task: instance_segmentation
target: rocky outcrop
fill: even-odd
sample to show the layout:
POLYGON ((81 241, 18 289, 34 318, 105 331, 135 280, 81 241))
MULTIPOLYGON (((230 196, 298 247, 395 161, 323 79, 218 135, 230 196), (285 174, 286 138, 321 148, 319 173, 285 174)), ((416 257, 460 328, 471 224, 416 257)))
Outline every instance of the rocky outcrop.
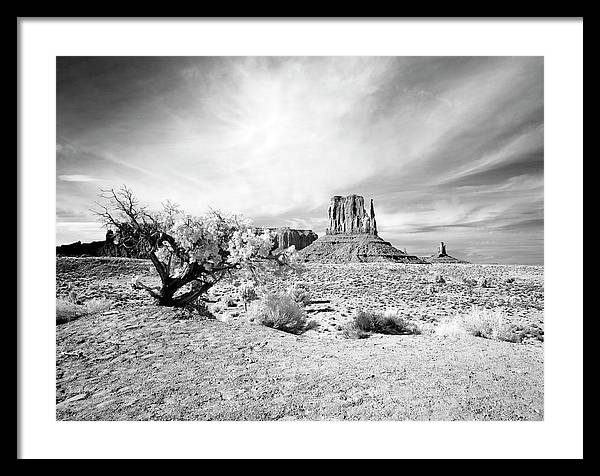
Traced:
POLYGON ((95 241, 84 243, 79 241, 69 244, 61 245, 56 247, 56 252, 57 256, 102 256, 101 251, 105 245, 105 241, 95 241))
POLYGON ((373 200, 371 198, 369 212, 367 213, 365 209, 364 198, 361 196, 353 194, 345 197, 339 196, 335 196, 331 198, 328 210, 329 226, 326 231, 326 235, 347 234, 368 234, 377 236, 377 229, 374 210, 373 200))
POLYGON ((308 246, 318 238, 318 235, 311 230, 292 229, 288 227, 280 227, 278 228, 258 228, 254 229, 257 231, 270 230, 274 235, 274 243, 273 250, 282 250, 293 245, 295 246, 296 250, 300 250, 308 246))
POLYGON ((56 247, 56 252, 57 256, 86 256, 103 257, 101 256, 116 257, 143 258, 148 257, 138 249, 126 247, 119 243, 114 232, 109 229, 106 234, 105 241, 100 241, 84 242, 78 241, 70 244, 60 245, 56 247))
POLYGON ((377 236, 368 234, 338 234, 336 235, 326 235, 318 239, 300 252, 301 259, 306 262, 335 263, 370 262, 424 263, 419 257, 407 254, 397 249, 388 242, 377 236))
POLYGON ((304 230, 292 229, 288 227, 276 228, 275 245, 275 249, 282 249, 287 248, 293 245, 295 246, 296 250, 300 250, 312 244, 319 236, 311 230, 304 230))
POLYGON ((319 238, 300 252, 301 259, 308 262, 338 263, 355 262, 375 262, 379 261, 415 263, 425 263, 419 257, 411 255, 399 250, 378 236, 373 200, 370 201, 369 213, 365 212, 364 197, 352 194, 346 197, 336 196, 331 198, 328 210, 329 224, 325 236, 319 238))
POLYGON ((426 257, 422 257, 423 260, 432 263, 439 263, 454 264, 452 263, 461 264, 468 264, 468 262, 451 256, 447 254, 446 245, 444 242, 440 242, 437 253, 426 257))

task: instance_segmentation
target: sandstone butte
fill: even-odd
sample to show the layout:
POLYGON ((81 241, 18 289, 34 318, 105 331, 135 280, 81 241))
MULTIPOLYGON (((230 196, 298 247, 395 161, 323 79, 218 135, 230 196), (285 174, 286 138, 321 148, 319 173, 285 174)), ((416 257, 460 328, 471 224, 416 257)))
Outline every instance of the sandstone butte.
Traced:
POLYGON ((329 225, 324 236, 320 237, 311 244, 299 252, 303 261, 310 262, 336 263, 351 262, 371 262, 384 261, 414 263, 426 263, 418 257, 399 250, 378 236, 373 200, 371 199, 368 213, 365 209, 364 197, 354 194, 345 197, 341 196, 333 196, 330 201, 328 212, 329 225))
POLYGON ((318 235, 311 230, 301 229, 292 229, 288 227, 281 227, 277 228, 255 228, 256 231, 265 230, 267 229, 274 234, 274 251, 280 251, 293 245, 295 246, 296 250, 300 250, 308 246, 318 238, 318 235))
POLYGON ((420 257, 425 261, 431 263, 462 264, 468 264, 469 262, 451 256, 447 254, 446 245, 444 242, 441 242, 437 252, 430 256, 424 257, 420 257))

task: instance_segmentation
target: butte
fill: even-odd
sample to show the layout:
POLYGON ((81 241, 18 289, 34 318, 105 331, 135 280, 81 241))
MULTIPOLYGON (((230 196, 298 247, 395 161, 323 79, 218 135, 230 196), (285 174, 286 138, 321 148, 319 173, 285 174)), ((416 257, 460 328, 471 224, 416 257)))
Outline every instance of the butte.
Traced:
POLYGON ((426 263, 418 257, 399 250, 378 236, 373 200, 370 200, 369 212, 365 211, 365 199, 359 195, 353 194, 345 197, 335 196, 331 198, 328 210, 329 225, 325 235, 316 240, 299 252, 301 259, 306 262, 337 263, 368 262, 426 263))

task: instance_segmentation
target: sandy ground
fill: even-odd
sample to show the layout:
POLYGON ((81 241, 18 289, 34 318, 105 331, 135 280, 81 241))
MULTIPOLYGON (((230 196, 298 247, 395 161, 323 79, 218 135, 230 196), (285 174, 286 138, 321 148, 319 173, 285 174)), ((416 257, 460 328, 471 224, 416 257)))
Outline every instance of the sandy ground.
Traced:
MULTIPOLYGON (((58 420, 277 420, 281 419, 376 420, 543 420, 543 267, 522 266, 357 264, 353 265, 311 265, 300 278, 310 284, 314 300, 321 301, 308 307, 309 315, 321 325, 298 337, 248 322, 240 302, 218 302, 211 306, 219 320, 181 320, 173 310, 157 307, 143 292, 132 290, 128 283, 135 274, 150 282, 155 279, 150 262, 139 260, 84 258, 58 258, 57 263, 57 296, 65 295, 68 282, 73 283, 81 299, 104 297, 114 302, 112 309, 57 326, 56 407, 58 420), (413 321, 435 323, 445 316, 467 310, 473 305, 503 309, 515 320, 537 330, 522 344, 494 341, 477 337, 445 338, 427 334, 406 336, 375 336, 359 340, 345 339, 338 327, 357 309, 398 309, 413 321), (463 281, 484 276, 490 280, 491 288, 482 288, 463 281), (435 284, 437 275, 444 276, 446 283, 435 284)), ((225 284, 213 291, 213 298, 235 299, 234 290, 225 284)), ((271 285, 278 290, 290 283, 276 281, 271 285)))

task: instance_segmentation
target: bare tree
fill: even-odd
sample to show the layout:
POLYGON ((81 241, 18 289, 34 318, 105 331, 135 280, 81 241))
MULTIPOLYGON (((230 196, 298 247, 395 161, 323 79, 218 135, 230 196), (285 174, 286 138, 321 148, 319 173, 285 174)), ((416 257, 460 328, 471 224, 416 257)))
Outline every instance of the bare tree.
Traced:
POLYGON ((238 217, 225 217, 217 211, 211 210, 207 216, 202 218, 182 214, 177 206, 169 202, 164 203, 162 212, 152 212, 140 203, 128 187, 124 186, 118 190, 101 190, 101 201, 96 203, 98 207, 94 212, 105 226, 116 229, 115 243, 145 255, 151 260, 161 280, 161 287, 152 288, 138 281, 134 282, 135 287, 146 290, 159 305, 179 307, 194 307, 210 288, 222 279, 243 268, 253 273, 260 269, 259 262, 272 262, 280 266, 289 265, 293 250, 275 255, 271 254, 272 242, 266 243, 266 238, 252 235, 238 217))

